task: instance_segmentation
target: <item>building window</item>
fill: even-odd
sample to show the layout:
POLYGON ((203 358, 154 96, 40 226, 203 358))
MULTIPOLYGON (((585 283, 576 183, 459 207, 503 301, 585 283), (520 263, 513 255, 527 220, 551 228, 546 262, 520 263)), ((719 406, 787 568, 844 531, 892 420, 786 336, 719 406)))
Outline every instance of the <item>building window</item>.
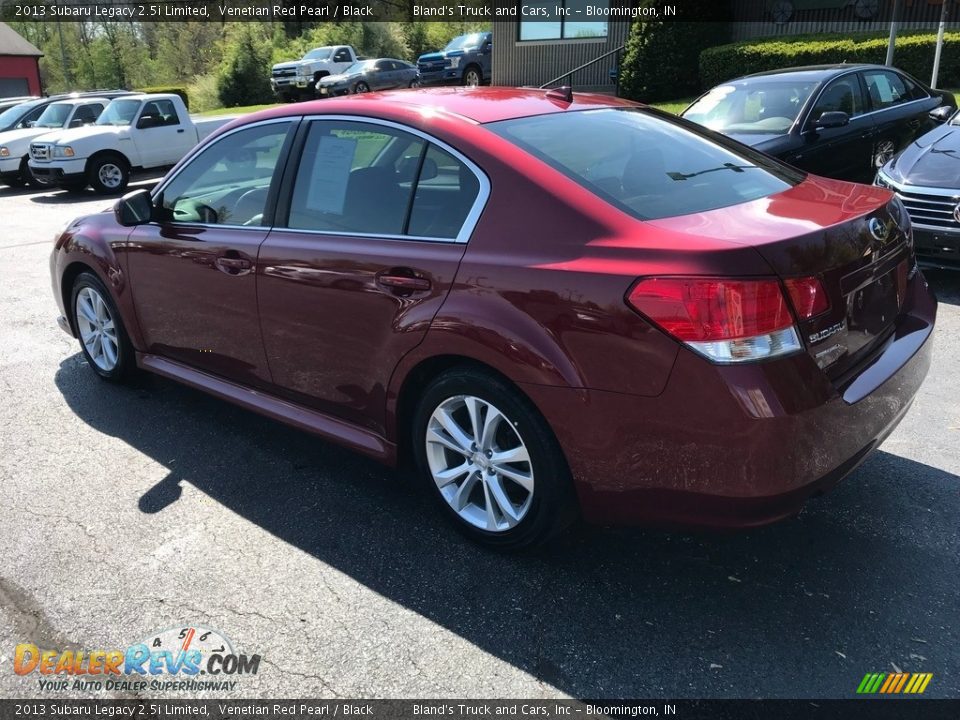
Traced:
POLYGON ((604 21, 587 21, 587 7, 609 7, 609 0, 533 0, 522 5, 528 15, 519 21, 519 41, 565 40, 587 38, 606 38, 608 33, 608 23, 604 21))

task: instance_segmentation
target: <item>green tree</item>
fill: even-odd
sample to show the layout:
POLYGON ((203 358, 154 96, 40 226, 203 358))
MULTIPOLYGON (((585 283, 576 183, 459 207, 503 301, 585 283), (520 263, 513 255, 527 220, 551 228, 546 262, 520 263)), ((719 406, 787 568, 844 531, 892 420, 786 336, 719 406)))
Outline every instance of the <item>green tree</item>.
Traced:
MULTIPOLYGON (((645 102, 674 99, 698 94, 701 89, 698 74, 699 50, 726 42, 729 34, 729 24, 716 18, 727 18, 728 0, 688 0, 684 4, 683 12, 691 12, 705 20, 694 22, 675 21, 661 22, 634 22, 631 28, 620 70, 619 89, 621 96, 645 102)), ((653 5, 655 0, 644 0, 643 5, 653 5)))
POLYGON ((269 50, 258 40, 255 34, 256 30, 253 23, 243 24, 234 40, 228 44, 226 57, 218 79, 218 94, 224 107, 232 107, 272 102, 273 98, 269 82, 270 62, 269 50))

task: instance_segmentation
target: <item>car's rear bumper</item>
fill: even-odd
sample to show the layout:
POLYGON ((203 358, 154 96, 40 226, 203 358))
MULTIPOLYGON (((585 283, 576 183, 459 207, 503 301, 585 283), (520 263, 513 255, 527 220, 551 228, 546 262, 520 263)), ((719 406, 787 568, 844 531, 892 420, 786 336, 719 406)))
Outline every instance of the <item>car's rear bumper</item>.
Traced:
POLYGON ((960 270, 960 233, 948 232, 941 232, 919 228, 915 224, 913 232, 915 247, 919 262, 925 266, 960 270))
POLYGON ((663 394, 654 398, 600 391, 523 386, 553 427, 571 465, 584 518, 595 523, 638 523, 690 527, 747 527, 765 524, 797 513, 807 498, 822 492, 851 472, 892 432, 907 411, 928 370, 932 348, 930 340, 936 313, 936 302, 919 272, 910 284, 907 300, 892 337, 841 387, 830 381, 805 352, 776 361, 746 365, 714 365, 686 350, 681 351, 663 394))

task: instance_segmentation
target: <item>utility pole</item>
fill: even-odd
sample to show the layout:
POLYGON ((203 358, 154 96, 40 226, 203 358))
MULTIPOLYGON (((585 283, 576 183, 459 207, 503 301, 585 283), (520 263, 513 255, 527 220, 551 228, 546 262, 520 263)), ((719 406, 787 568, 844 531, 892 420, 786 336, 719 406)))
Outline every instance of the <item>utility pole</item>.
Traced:
POLYGON ((65 83, 67 88, 71 87, 73 83, 67 59, 61 22, 58 19, 57 24, 62 65, 65 83))
POLYGON ((893 66, 895 45, 903 0, 895 0, 894 5, 893 13, 891 21, 889 38, 885 64, 887 66, 893 66))
POLYGON ((932 74, 931 84, 931 88, 936 89, 937 85, 944 36, 945 26, 948 14, 948 0, 943 0, 940 22, 939 22, 935 52, 932 74))

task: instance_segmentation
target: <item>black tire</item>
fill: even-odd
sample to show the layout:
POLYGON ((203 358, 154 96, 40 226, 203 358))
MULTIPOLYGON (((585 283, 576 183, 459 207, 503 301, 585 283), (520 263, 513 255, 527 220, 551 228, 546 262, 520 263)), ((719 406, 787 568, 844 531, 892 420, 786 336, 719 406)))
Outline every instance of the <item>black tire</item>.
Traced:
POLYGON ((366 82, 360 81, 354 87, 353 93, 357 94, 370 92, 369 86, 366 82))
MULTIPOLYGON (((471 368, 450 370, 431 382, 425 389, 413 419, 412 442, 417 474, 457 529, 472 540, 488 547, 504 550, 516 550, 543 545, 569 526, 577 518, 577 505, 570 472, 561 449, 546 421, 528 399, 507 382, 491 373, 471 368), (517 436, 526 448, 533 477, 533 491, 527 511, 512 528, 493 531, 482 529, 461 516, 444 497, 433 477, 427 451, 427 433, 432 414, 444 403, 459 396, 472 396, 492 405, 509 421, 504 431, 517 436)), ((478 471, 475 487, 480 488, 478 498, 485 497, 484 474, 478 471)), ((446 450, 453 459, 458 455, 446 450)), ((506 480, 501 479, 501 485, 507 486, 506 480)))
POLYGON ((136 366, 134 350, 112 296, 100 279, 92 272, 84 271, 75 278, 69 297, 70 301, 69 310, 74 327, 77 331, 82 353, 91 369, 102 379, 112 382, 125 382, 135 374, 136 366), (79 295, 84 288, 90 288, 98 293, 106 305, 113 320, 117 339, 117 363, 110 371, 104 369, 96 362, 80 337, 80 323, 78 319, 77 302, 79 295))
POLYGON ((119 194, 125 190, 128 184, 130 175, 130 168, 125 158, 118 154, 112 153, 104 153, 91 158, 87 165, 87 182, 98 194, 105 195, 119 194), (105 182, 107 176, 116 178, 116 184, 105 182))
POLYGON ((481 86, 483 81, 481 69, 475 65, 470 65, 464 70, 462 78, 462 84, 465 86, 481 86))
POLYGON ((412 79, 409 84, 408 87, 412 89, 415 89, 420 87, 420 81, 416 79, 412 79))

